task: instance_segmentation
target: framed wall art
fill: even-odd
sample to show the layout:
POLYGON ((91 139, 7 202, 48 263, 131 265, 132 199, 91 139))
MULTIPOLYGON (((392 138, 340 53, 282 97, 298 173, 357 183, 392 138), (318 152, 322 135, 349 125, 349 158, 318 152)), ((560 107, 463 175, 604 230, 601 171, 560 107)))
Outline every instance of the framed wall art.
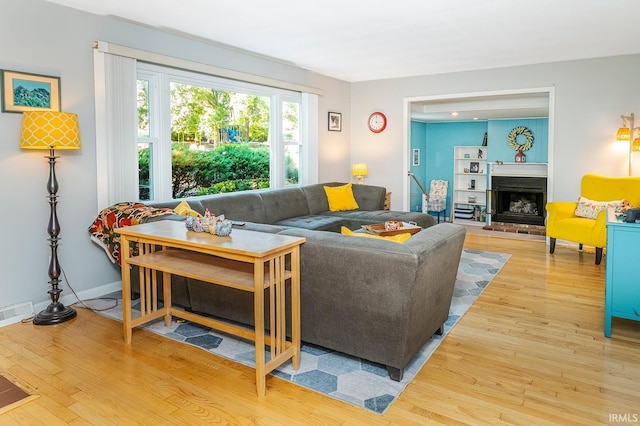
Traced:
POLYGON ((415 147, 412 151, 412 166, 420 166, 420 149, 416 148, 415 147))
POLYGON ((329 112, 328 115, 328 130, 331 131, 336 131, 340 132, 342 129, 342 114, 337 112, 329 112))
POLYGON ((2 112, 11 112, 20 113, 24 111, 45 110, 60 111, 61 104, 60 95, 60 78, 58 77, 41 75, 7 70, 2 70, 2 112))

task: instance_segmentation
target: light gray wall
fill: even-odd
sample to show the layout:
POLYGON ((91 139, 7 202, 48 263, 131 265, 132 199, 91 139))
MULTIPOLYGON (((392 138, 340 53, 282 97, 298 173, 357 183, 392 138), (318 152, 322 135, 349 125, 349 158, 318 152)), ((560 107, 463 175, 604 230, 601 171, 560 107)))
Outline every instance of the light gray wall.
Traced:
POLYGON ((551 87, 555 87, 554 148, 549 157, 554 159, 552 193, 555 200, 573 200, 578 198, 581 176, 587 172, 613 176, 624 176, 628 174, 628 143, 615 142, 615 133, 622 124, 620 115, 640 112, 640 88, 637 71, 640 67, 640 55, 633 55, 498 69, 355 83, 351 85, 351 157, 354 162, 366 162, 369 167, 369 176, 365 182, 387 187, 392 193, 392 209, 404 209, 402 194, 407 181, 406 172, 403 168, 404 138, 404 99, 410 97, 427 96, 551 87), (369 114, 377 109, 385 112, 388 118, 388 126, 384 132, 376 135, 369 131, 366 124, 369 114))
MULTIPOLYGON (((88 14, 38 0, 2 0, 0 25, 0 68, 62 77, 62 110, 79 114, 83 147, 78 151, 61 151, 57 169, 60 186, 58 210, 61 227, 60 261, 72 286, 83 296, 98 295, 119 279, 118 271, 99 248, 89 240, 88 227, 97 214, 92 42, 100 40, 321 88, 326 93, 319 101, 318 169, 320 181, 349 181, 351 162, 368 162, 370 174, 365 182, 386 187, 393 192, 392 208, 402 209, 402 194, 406 179, 403 160, 404 97, 556 86, 555 142, 554 193, 556 199, 575 199, 578 193, 580 176, 587 172, 615 175, 627 174, 626 152, 616 149, 615 132, 621 123, 619 115, 639 111, 640 91, 635 72, 640 68, 640 55, 370 82, 351 84, 319 75, 290 65, 171 35, 112 19, 88 14), (389 120, 387 130, 377 136, 367 130, 366 119, 375 110, 385 111, 389 120), (343 132, 327 132, 327 111, 342 112, 343 132)), ((46 187, 48 168, 44 153, 19 150, 20 114, 2 113, 0 117, 2 140, 0 144, 0 186, 5 201, 0 222, 2 277, 0 281, 0 306, 31 300, 42 307, 46 306, 49 256, 46 227, 49 215, 46 187)), ((63 285, 65 298, 71 292, 63 285)))
MULTIPOLYGON (((103 251, 89 239, 87 229, 98 213, 96 193, 96 164, 92 42, 100 40, 320 88, 326 93, 319 100, 319 158, 311 160, 317 161, 321 180, 344 180, 349 178, 349 84, 280 62, 168 34, 116 20, 89 14, 38 0, 2 0, 0 19, 0 68, 61 77, 62 110, 79 114, 82 148, 78 151, 60 151, 56 170, 60 188, 57 210, 61 227, 59 253, 60 262, 72 287, 84 297, 100 294, 120 279, 118 269, 110 263, 103 251), (326 123, 328 110, 343 112, 344 132, 328 132, 326 123)), ((4 201, 0 222, 2 275, 0 282, 0 307, 31 300, 39 310, 48 304, 47 290, 49 257, 47 226, 50 211, 47 196, 48 161, 44 158, 45 152, 19 150, 19 137, 22 115, 13 113, 1 113, 2 140, 0 147, 0 183, 4 201)), ((71 297, 71 292, 64 283, 64 303, 71 297)))

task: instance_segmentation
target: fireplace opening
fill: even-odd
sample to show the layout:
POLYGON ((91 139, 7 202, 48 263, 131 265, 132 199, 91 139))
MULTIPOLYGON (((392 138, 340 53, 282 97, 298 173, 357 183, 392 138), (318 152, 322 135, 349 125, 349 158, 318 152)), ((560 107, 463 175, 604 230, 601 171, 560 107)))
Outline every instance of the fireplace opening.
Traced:
POLYGON ((544 225, 546 198, 546 178, 534 177, 494 176, 492 179, 492 221, 523 224, 544 225))

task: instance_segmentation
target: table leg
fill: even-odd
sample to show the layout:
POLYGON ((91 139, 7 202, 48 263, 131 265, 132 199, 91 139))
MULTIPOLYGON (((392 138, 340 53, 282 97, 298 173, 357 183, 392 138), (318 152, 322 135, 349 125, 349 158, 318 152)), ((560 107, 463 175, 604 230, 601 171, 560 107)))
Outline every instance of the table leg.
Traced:
POLYGON ((292 366, 294 370, 298 370, 300 363, 301 338, 300 335, 300 253, 300 246, 295 246, 291 253, 291 312, 292 344, 294 348, 294 354, 292 358, 292 366))
POLYGON ((256 384, 258 396, 264 396, 266 391, 265 356, 265 342, 264 319, 264 292, 263 288, 264 280, 264 262, 261 258, 254 261, 254 304, 255 338, 255 348, 256 380, 256 384))
POLYGON ((121 236, 120 246, 121 270, 122 281, 123 319, 124 340, 126 344, 131 344, 132 338, 131 315, 131 279, 130 275, 131 273, 130 266, 128 262, 130 249, 129 246, 129 241, 126 236, 121 236))
POLYGON ((164 304, 163 306, 165 314, 165 320, 164 322, 166 327, 170 327, 172 318, 171 311, 172 304, 171 295, 171 274, 167 272, 163 272, 163 294, 164 304))

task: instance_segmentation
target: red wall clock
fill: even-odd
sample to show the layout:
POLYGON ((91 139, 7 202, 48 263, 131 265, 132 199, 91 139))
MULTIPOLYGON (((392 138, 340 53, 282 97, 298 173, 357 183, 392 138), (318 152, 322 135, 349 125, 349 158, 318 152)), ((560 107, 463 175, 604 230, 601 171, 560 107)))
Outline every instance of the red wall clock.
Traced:
POLYGON ((387 119, 385 115, 381 112, 374 112, 369 116, 368 123, 369 130, 375 133, 379 133, 385 130, 387 123, 387 119))

